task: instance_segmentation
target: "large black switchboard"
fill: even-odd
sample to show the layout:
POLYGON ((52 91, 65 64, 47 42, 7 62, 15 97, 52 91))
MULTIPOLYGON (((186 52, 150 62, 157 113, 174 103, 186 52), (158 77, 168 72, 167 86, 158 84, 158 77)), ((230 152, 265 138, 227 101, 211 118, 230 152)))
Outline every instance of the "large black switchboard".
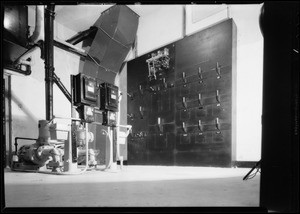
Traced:
POLYGON ((231 18, 220 23, 134 59, 128 62, 127 79, 127 88, 128 100, 127 104, 128 124, 132 125, 132 131, 128 138, 128 164, 153 165, 210 166, 230 167, 232 163, 236 158, 236 73, 236 26, 231 18))

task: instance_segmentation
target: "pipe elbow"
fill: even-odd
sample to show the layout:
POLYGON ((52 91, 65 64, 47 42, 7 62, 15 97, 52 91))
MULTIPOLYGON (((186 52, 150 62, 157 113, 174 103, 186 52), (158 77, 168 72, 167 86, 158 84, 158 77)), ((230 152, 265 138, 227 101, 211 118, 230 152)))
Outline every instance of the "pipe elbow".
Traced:
POLYGON ((35 25, 35 29, 31 37, 29 38, 30 42, 34 43, 34 44, 41 40, 44 40, 44 6, 36 6, 36 16, 35 25))

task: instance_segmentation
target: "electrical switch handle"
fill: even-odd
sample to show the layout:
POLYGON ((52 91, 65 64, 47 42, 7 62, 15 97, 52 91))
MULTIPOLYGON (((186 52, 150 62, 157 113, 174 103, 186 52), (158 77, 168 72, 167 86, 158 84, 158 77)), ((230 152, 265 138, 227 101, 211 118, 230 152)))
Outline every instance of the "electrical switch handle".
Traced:
POLYGON ((139 106, 139 110, 141 117, 142 120, 144 116, 144 108, 141 106, 139 106))
POLYGON ((203 82, 202 69, 200 66, 198 69, 198 74, 200 81, 201 84, 203 82))
POLYGON ((186 78, 185 72, 182 72, 182 77, 183 83, 187 83, 187 79, 186 78))
POLYGON ((164 78, 162 79, 164 88, 166 89, 167 87, 166 79, 164 78))
POLYGON ((143 94, 143 92, 142 85, 139 85, 139 91, 142 96, 143 94))
POLYGON ((163 127, 161 123, 162 122, 160 117, 158 117, 158 122, 157 120, 159 131, 162 132, 163 132, 163 127))
POLYGON ((218 103, 220 103, 220 99, 219 90, 216 90, 216 99, 218 103))
POLYGON ((203 131, 203 126, 201 120, 198 120, 198 127, 201 132, 203 131))
POLYGON ((217 78, 218 80, 221 76, 221 66, 220 68, 218 61, 216 64, 216 68, 215 69, 217 74, 217 78))
POLYGON ((219 117, 218 119, 217 117, 215 121, 217 130, 219 130, 220 132, 220 128, 219 117))
POLYGON ((202 94, 200 92, 198 95, 198 101, 200 106, 204 105, 202 103, 202 94))
POLYGON ((182 98, 183 107, 186 109, 187 108, 187 104, 186 99, 187 98, 183 97, 182 98))
POLYGON ((182 127, 184 132, 187 133, 187 128, 185 122, 182 122, 182 127))

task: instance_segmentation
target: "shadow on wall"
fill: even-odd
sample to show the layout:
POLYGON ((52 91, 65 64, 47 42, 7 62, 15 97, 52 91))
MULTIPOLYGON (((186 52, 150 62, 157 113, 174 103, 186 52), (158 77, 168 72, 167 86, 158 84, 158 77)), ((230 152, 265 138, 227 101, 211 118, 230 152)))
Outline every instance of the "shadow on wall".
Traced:
MULTIPOLYGON (((21 99, 16 96, 13 92, 11 92, 11 96, 10 97, 12 102, 13 102, 20 108, 18 109, 23 111, 26 116, 27 116, 28 120, 27 122, 33 122, 37 124, 37 120, 38 120, 34 115, 24 104, 21 100, 21 99)), ((5 94, 5 98, 8 98, 8 92, 6 89, 5 94)))
MULTIPOLYGON (((10 95, 8 91, 9 90, 5 90, 5 98, 7 99, 11 99, 11 102, 15 104, 24 115, 11 115, 11 119, 9 116, 6 116, 6 123, 11 123, 11 125, 9 126, 11 130, 6 130, 11 133, 9 134, 12 138, 9 137, 6 143, 6 156, 8 157, 7 164, 10 165, 9 163, 11 159, 12 152, 14 152, 14 141, 15 137, 24 137, 37 138, 38 132, 37 124, 39 119, 35 117, 32 111, 31 112, 18 96, 16 96, 12 91, 10 95)), ((19 141, 18 144, 18 148, 23 145, 31 144, 34 142, 30 141, 19 141)))

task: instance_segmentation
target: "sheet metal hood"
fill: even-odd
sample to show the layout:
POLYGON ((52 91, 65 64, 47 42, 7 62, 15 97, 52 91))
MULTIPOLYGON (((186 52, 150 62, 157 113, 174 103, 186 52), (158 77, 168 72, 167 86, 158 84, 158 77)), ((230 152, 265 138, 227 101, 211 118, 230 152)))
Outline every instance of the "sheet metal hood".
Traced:
POLYGON ((119 71, 135 40, 139 21, 139 16, 127 6, 123 5, 115 5, 103 12, 93 26, 97 28, 97 31, 93 40, 89 41, 87 40, 83 42, 83 46, 91 46, 87 52, 89 57, 86 58, 84 63, 82 72, 88 75, 108 82, 113 83, 116 75, 119 71))

